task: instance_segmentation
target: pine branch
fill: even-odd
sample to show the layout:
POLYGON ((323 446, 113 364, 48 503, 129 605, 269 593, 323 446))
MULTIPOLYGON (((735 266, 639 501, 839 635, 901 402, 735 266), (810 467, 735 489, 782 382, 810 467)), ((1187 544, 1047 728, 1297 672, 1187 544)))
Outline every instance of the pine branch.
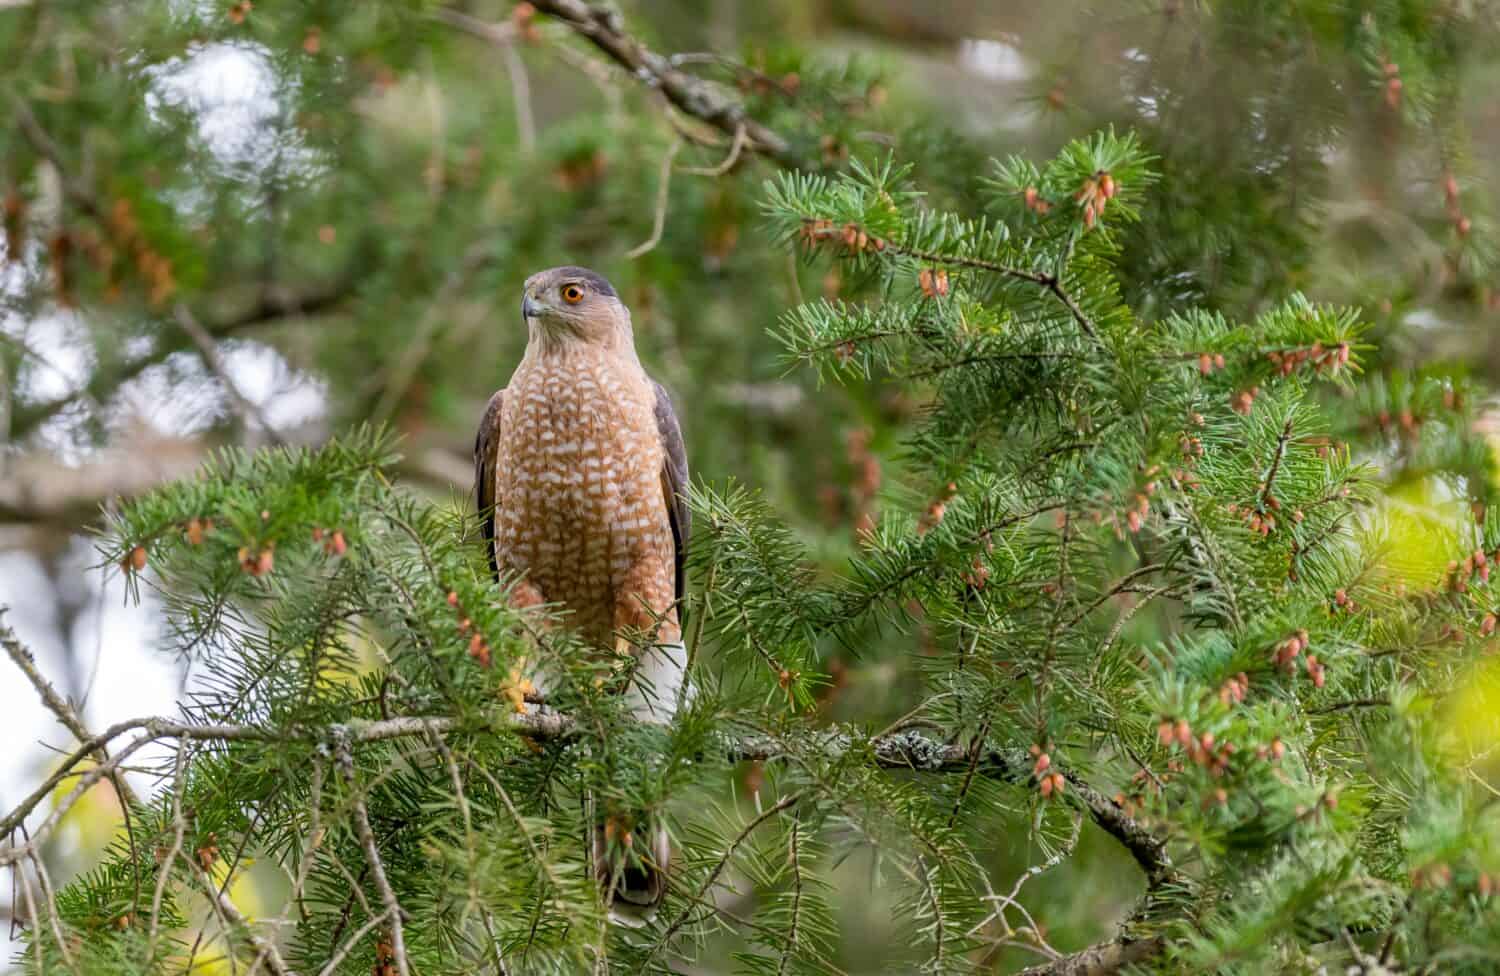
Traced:
MULTIPOLYGON (((1150 886, 1178 877, 1165 848, 1166 844, 1109 798, 1067 769, 1054 765, 1053 769, 1062 773, 1070 788, 1068 793, 1082 805, 1096 825, 1116 839, 1144 871, 1150 886)), ((963 746, 939 741, 917 731, 907 730, 883 735, 867 742, 877 767, 932 773, 965 772, 973 760, 973 753, 963 746)), ((1027 784, 1031 780, 1033 760, 1024 750, 982 749, 976 769, 986 777, 1017 785, 1027 784)), ((788 745, 772 737, 748 736, 732 740, 726 752, 729 759, 771 761, 791 754, 788 745)), ((839 729, 812 734, 806 744, 827 759, 838 759, 857 745, 858 740, 839 729)))
POLYGON ((1063 304, 1082 332, 1096 344, 1103 345, 1094 323, 1063 284, 1058 273, 1039 271, 971 256, 951 254, 910 246, 897 241, 878 237, 854 224, 821 227, 809 218, 806 233, 809 240, 847 240, 851 230, 856 236, 879 242, 875 249, 911 257, 931 264, 963 267, 991 272, 1010 279, 1038 285, 1054 296, 1063 304))
MULTIPOLYGON (((13 863, 35 848, 87 787, 102 777, 113 774, 117 766, 145 744, 163 738, 227 742, 326 742, 354 744, 444 733, 464 728, 456 719, 440 717, 403 717, 314 728, 278 728, 232 724, 196 725, 159 718, 142 718, 122 722, 89 739, 39 788, 0 822, 0 835, 6 834, 24 819, 78 763, 115 738, 136 729, 144 732, 112 759, 89 770, 28 843, 0 849, 0 865, 13 863)), ((1163 842, 1105 795, 1065 769, 1057 768, 1068 781, 1072 795, 1087 811, 1093 821, 1125 847, 1153 885, 1176 876, 1163 842)), ((934 773, 965 772, 975 763, 974 753, 960 745, 942 742, 908 729, 867 741, 876 767, 934 773)), ((492 717, 493 726, 537 740, 563 738, 574 732, 572 719, 547 707, 536 707, 523 714, 501 712, 492 717)), ((983 750, 974 768, 987 777, 1018 785, 1029 782, 1031 761, 1023 750, 983 750)), ((768 761, 791 755, 793 746, 771 737, 752 735, 728 739, 722 749, 727 761, 768 761)), ((857 747, 860 741, 849 733, 837 729, 813 733, 801 747, 814 747, 825 757, 836 758, 857 747)))
MULTIPOLYGON (((757 828, 801 800, 804 794, 797 791, 784 796, 749 822, 725 849, 721 857, 700 885, 692 900, 696 902, 708 895, 720 875, 738 849, 757 828)), ((686 922, 691 911, 691 905, 677 915, 651 947, 641 965, 640 972, 644 973, 657 953, 668 944, 676 933, 686 922)))
MULTIPOLYGON (((148 743, 167 738, 213 742, 326 743, 336 739, 354 744, 441 733, 462 727, 460 721, 450 718, 405 717, 313 728, 292 727, 282 728, 229 724, 191 724, 158 717, 124 720, 85 740, 82 746, 63 760, 59 767, 45 782, 0 821, 0 836, 6 835, 24 820, 79 763, 124 733, 139 730, 143 732, 114 757, 88 770, 38 830, 32 841, 19 847, 0 848, 0 865, 13 863, 38 844, 89 787, 102 778, 115 775, 120 764, 148 743)), ((540 706, 523 715, 498 710, 493 718, 499 725, 536 739, 558 738, 572 729, 571 719, 540 706)))

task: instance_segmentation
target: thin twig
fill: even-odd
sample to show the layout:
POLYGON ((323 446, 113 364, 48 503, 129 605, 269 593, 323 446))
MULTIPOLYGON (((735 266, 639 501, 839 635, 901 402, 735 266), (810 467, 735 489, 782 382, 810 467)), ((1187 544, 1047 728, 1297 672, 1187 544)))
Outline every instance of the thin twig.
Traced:
POLYGON ((490 23, 453 8, 439 8, 430 13, 433 18, 497 46, 509 45, 517 38, 519 31, 515 22, 509 20, 497 23, 490 23))
POLYGON ((65 194, 82 210, 90 216, 100 220, 104 217, 104 213, 95 195, 88 186, 74 177, 65 164, 60 148, 41 125, 25 100, 13 93, 11 101, 21 132, 34 151, 48 161, 57 173, 65 194))
POLYGON ((341 910, 339 920, 334 929, 330 938, 330 943, 337 943, 347 925, 354 906, 356 902, 368 918, 376 915, 364 894, 363 889, 364 880, 368 873, 368 865, 362 867, 358 876, 354 875, 336 852, 335 848, 329 847, 328 855, 336 870, 348 885, 350 893, 346 898, 341 910))
POLYGON ((372 413, 372 423, 379 424, 389 419, 427 355, 434 334, 448 312, 448 307, 473 274, 493 258, 494 238, 487 236, 470 245, 465 251, 457 267, 448 274, 435 294, 429 299, 424 312, 400 356, 387 373, 382 373, 378 379, 381 395, 372 413))
POLYGON ((175 758, 175 770, 173 788, 172 816, 174 828, 174 837, 166 857, 161 863, 155 888, 153 894, 147 944, 147 967, 154 961, 159 927, 160 910, 165 888, 172 872, 172 867, 182 849, 186 828, 182 805, 186 779, 185 770, 187 748, 185 743, 179 742, 175 758))
POLYGON ((684 144, 682 137, 676 137, 662 158, 654 216, 653 229, 650 237, 626 253, 627 258, 636 259, 653 250, 659 243, 663 234, 673 162, 684 144))
POLYGON ((985 718, 975 736, 972 746, 972 755, 946 825, 951 829, 957 821, 979 765, 980 758, 984 751, 986 742, 992 726, 993 714, 989 713, 985 718))
POLYGON ((1312 715, 1329 714, 1352 709, 1385 707, 1391 705, 1391 701, 1387 698, 1372 698, 1359 699, 1342 701, 1322 706, 1307 709, 1307 714, 1312 715))
MULTIPOLYGON (((275 945, 271 941, 260 936, 252 929, 249 922, 227 894, 216 888, 208 874, 204 872, 199 875, 212 905, 226 923, 243 930, 251 946, 257 952, 256 961, 264 960, 267 967, 275 976, 295 976, 294 972, 288 968, 275 945)), ((254 973, 253 965, 247 976, 254 973)))
POLYGON ((502 54, 510 80, 517 118, 518 140, 522 151, 528 154, 534 150, 536 142, 536 128, 531 103, 529 77, 524 63, 517 51, 514 43, 501 45, 502 54))
MULTIPOLYGON (((399 976, 411 976, 406 950, 401 906, 390 884, 369 820, 363 796, 357 790, 354 779, 354 763, 348 739, 343 737, 335 742, 335 752, 340 772, 351 793, 351 810, 356 833, 365 855, 371 878, 382 899, 386 915, 390 920, 391 943, 399 976)), ((432 730, 424 726, 424 732, 431 736, 432 730)))
POLYGON ((943 961, 945 948, 944 935, 945 930, 942 905, 937 887, 933 880, 937 867, 928 868, 925 859, 919 858, 918 863, 923 883, 933 911, 934 967, 938 972, 944 968, 943 961))
POLYGON ((1294 416, 1288 416, 1279 437, 1266 475, 1264 479, 1259 498, 1259 507, 1264 512, 1274 497, 1272 491, 1274 482, 1285 455, 1287 446, 1292 434, 1294 420, 1294 416))
POLYGON ((42 858, 32 851, 30 857, 46 907, 47 918, 60 951, 69 969, 78 973, 77 965, 62 929, 55 896, 48 871, 42 858))
POLYGON ((560 889, 561 882, 538 846, 504 786, 485 767, 466 756, 465 763, 485 779, 501 800, 531 854, 533 862, 544 873, 554 889, 560 889))
POLYGON ((384 923, 390 916, 388 911, 372 917, 362 926, 353 932, 345 943, 338 948, 325 965, 319 972, 318 976, 333 976, 337 971, 339 965, 359 941, 375 928, 384 923))
POLYGON ((681 171, 691 175, 697 175, 715 177, 722 176, 731 170, 737 162, 746 143, 745 127, 742 125, 736 129, 729 153, 723 161, 713 167, 688 167, 681 171))
POLYGON ((803 891, 803 883, 799 853, 799 838, 800 816, 794 813, 789 837, 789 858, 792 874, 793 894, 787 938, 778 967, 777 976, 784 976, 793 951, 797 948, 803 891))
MULTIPOLYGON (((0 606, 0 644, 37 691, 43 703, 74 736, 81 743, 88 743, 93 738, 74 710, 39 671, 31 653, 19 640, 12 629, 2 621, 8 607, 0 606)), ((139 805, 139 800, 122 778, 111 778, 122 797, 139 805)), ((110 758, 102 742, 87 751, 86 755, 92 755, 104 762, 110 758)), ((0 828, 0 833, 8 833, 15 824, 7 824, 0 828)))
MULTIPOLYGON (((2 619, 8 607, 0 606, 0 643, 37 692, 46 706, 81 744, 93 739, 74 709, 40 672, 31 653, 2 619)), ((97 743, 94 748, 74 754, 61 770, 68 770, 84 757, 92 755, 108 769, 108 776, 119 800, 131 853, 131 862, 135 888, 133 907, 138 913, 141 890, 140 868, 136 845, 132 809, 140 805, 140 800, 118 769, 118 760, 112 763, 103 740, 97 743)), ((0 826, 0 837, 6 836, 26 817, 24 812, 19 819, 6 818, 0 826)), ((50 783, 54 785, 61 780, 54 778, 50 783)))
POLYGON ((536 130, 530 95, 529 77, 524 64, 516 50, 516 42, 521 37, 517 24, 512 20, 496 23, 483 21, 459 10, 450 8, 439 8, 431 13, 435 19, 487 42, 501 50, 510 80, 517 119, 518 141, 523 151, 529 153, 535 148, 536 130))
POLYGON ((186 304, 179 301, 175 307, 174 314, 179 325, 197 347, 203 362, 224 387, 236 409, 241 415, 243 421, 254 423, 273 444, 282 445, 286 440, 271 423, 260 406, 243 393, 231 375, 215 340, 196 319, 186 304))
POLYGON ((1140 567, 1124 575, 1113 585, 1101 594, 1086 607, 1079 611, 1064 624, 1060 631, 1066 633, 1096 609, 1113 597, 1119 594, 1141 577, 1166 568, 1164 565, 1152 564, 1140 567))
MULTIPOLYGON (((888 239, 883 239, 884 250, 930 263, 988 271, 1016 280, 1028 282, 1043 287, 1062 302, 1085 335, 1101 347, 1103 344, 1092 321, 1073 297, 1063 286, 1058 275, 1005 264, 978 257, 955 255, 918 248, 888 239)), ((846 231, 846 225, 830 226, 819 228, 812 225, 812 218, 803 218, 808 221, 809 233, 814 239, 842 239, 846 231)))
MULTIPOLYGON (((23 900, 25 904, 29 923, 33 926, 39 924, 39 914, 32 889, 32 883, 30 877, 21 867, 17 866, 13 870, 12 874, 13 878, 18 880, 23 900)), ((32 943, 36 958, 37 972, 43 974, 46 970, 44 963, 44 948, 43 941, 39 932, 33 934, 32 943)))
MULTIPOLYGON (((300 863, 285 904, 272 927, 273 937, 285 925, 293 905, 302 906, 303 892, 305 885, 323 838, 321 822, 324 767, 322 763, 314 763, 312 767, 309 801, 310 823, 306 840, 302 846, 300 863)), ((262 957, 258 956, 251 966, 252 974, 262 957)), ((303 906, 302 911, 305 921, 307 912, 303 906)))

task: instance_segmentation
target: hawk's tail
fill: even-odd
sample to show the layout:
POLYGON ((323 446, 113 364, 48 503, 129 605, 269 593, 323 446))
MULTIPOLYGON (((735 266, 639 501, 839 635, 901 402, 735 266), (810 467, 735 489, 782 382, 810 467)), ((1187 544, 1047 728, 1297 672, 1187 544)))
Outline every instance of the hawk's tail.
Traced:
POLYGON ((593 856, 597 879, 607 895, 611 920, 632 927, 643 925, 650 921, 664 900, 670 863, 670 842, 665 828, 658 826, 641 832, 640 839, 608 822, 595 828, 593 856))
MULTIPOLYGON (((647 826, 633 833, 612 820, 594 828, 593 855, 597 879, 607 894, 612 921, 629 926, 641 926, 652 918, 666 895, 671 848, 666 830, 660 826, 647 826)), ((624 697, 638 721, 662 725, 672 722, 679 705, 687 701, 685 647, 681 641, 655 645, 641 652, 624 697)))
POLYGON ((635 667, 631 682, 625 693, 625 698, 635 717, 640 721, 658 724, 669 724, 674 717, 679 703, 687 701, 686 678, 686 647, 681 641, 657 644, 641 652, 635 667))

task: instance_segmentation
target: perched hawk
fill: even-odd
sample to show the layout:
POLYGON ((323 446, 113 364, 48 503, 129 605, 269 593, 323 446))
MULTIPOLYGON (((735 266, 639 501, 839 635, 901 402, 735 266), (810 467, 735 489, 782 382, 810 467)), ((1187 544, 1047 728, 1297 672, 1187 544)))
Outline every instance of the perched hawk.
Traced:
MULTIPOLYGON (((540 272, 525 281, 521 312, 530 334, 525 354, 506 387, 492 396, 478 431, 475 445, 476 495, 491 561, 497 575, 520 576, 511 600, 522 608, 547 602, 565 610, 567 622, 603 651, 631 651, 621 633, 654 632, 657 643, 639 661, 628 695, 638 716, 655 722, 670 720, 683 680, 684 657, 678 605, 684 594, 684 558, 691 518, 684 497, 688 475, 681 431, 668 394, 644 372, 634 349, 630 314, 606 278, 584 268, 568 266, 540 272)), ((659 902, 665 887, 659 872, 633 870, 615 887, 614 900, 645 906, 659 902)), ((666 838, 658 831, 650 844, 657 864, 666 864, 666 838)))

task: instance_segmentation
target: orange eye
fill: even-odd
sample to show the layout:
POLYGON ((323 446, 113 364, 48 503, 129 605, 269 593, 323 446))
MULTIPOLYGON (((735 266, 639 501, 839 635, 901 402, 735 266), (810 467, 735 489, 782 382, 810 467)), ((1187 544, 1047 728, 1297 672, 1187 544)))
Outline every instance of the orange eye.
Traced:
POLYGON ((565 286, 561 290, 561 296, 568 304, 576 304, 582 300, 584 294, 582 288, 575 284, 570 284, 565 286))

